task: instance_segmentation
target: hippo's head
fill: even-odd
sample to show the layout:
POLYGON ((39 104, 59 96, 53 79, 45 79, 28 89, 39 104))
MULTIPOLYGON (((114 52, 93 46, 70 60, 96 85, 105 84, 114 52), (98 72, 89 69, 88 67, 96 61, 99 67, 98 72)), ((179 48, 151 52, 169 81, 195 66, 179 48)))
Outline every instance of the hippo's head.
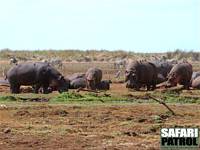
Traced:
POLYGON ((68 90, 70 86, 70 80, 66 79, 62 76, 60 76, 58 80, 59 86, 58 85, 58 90, 60 93, 68 91, 68 90))
POLYGON ((61 74, 57 79, 53 79, 51 82, 50 86, 53 90, 54 89, 58 90, 59 93, 65 92, 68 91, 68 90, 70 86, 70 82, 67 78, 66 80, 61 74))
POLYGON ((96 89, 96 85, 94 75, 95 74, 91 73, 87 75, 89 76, 86 77, 87 84, 87 88, 90 89, 95 90, 96 89))
POLYGON ((125 82, 127 82, 126 87, 127 88, 129 88, 139 90, 139 84, 137 82, 137 77, 135 73, 131 73, 125 72, 125 76, 126 74, 125 78, 125 82))
POLYGON ((126 69, 125 74, 125 82, 127 82, 128 81, 132 74, 131 75, 131 71, 127 71, 126 69))
POLYGON ((166 87, 171 87, 176 86, 179 80, 178 76, 174 73, 173 74, 169 74, 167 77, 166 87))

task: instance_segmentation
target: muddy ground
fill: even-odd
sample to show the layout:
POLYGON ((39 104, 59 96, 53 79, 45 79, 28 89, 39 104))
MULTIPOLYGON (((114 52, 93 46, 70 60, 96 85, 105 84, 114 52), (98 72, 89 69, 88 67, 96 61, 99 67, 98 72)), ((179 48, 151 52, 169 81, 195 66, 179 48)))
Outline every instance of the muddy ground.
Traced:
MULTIPOLYGON (((125 102, 114 102, 110 103, 92 102, 83 104, 78 102, 72 103, 62 103, 40 102, 30 102, 25 101, 15 102, 1 102, 0 111, 0 149, 17 149, 21 150, 34 149, 47 149, 90 150, 97 150, 108 149, 119 150, 123 149, 146 150, 155 150, 159 149, 160 141, 160 131, 161 127, 200 127, 200 107, 199 103, 191 104, 169 103, 168 106, 177 114, 174 116, 162 105, 155 103, 148 103, 148 98, 139 103, 135 103, 133 98, 133 101, 125 102)), ((143 97, 146 92, 132 92, 125 89, 124 84, 112 84, 111 90, 106 92, 114 95, 143 97)), ((0 91, 1 96, 9 95, 9 88, 1 86, 0 91)), ((183 91, 181 95, 198 96, 198 91, 183 91)), ((47 98, 59 95, 57 92, 47 95, 47 98)), ((19 96, 36 96, 26 93, 19 96)), ((23 87, 23 93, 28 89, 23 87)))
POLYGON ((159 133, 161 127, 174 127, 178 126, 183 127, 191 126, 193 127, 200 126, 200 122, 199 118, 200 114, 200 106, 192 104, 174 105, 169 106, 178 114, 174 117, 168 113, 164 107, 162 107, 158 104, 154 104, 104 105, 93 105, 89 106, 73 105, 57 105, 55 104, 51 105, 47 103, 29 103, 24 105, 20 104, 15 105, 9 105, 5 108, 0 110, 0 149, 93 149, 97 150, 108 149, 116 149, 114 150, 123 149, 148 149, 150 150, 159 149, 159 142, 160 138, 159 133))

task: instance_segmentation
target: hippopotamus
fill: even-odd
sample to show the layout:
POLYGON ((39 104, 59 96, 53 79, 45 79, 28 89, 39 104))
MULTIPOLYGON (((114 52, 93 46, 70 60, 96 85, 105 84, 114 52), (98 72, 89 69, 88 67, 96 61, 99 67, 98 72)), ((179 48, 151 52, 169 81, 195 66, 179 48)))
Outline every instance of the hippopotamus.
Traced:
POLYGON ((61 92, 68 91, 68 85, 62 74, 59 72, 54 68, 47 63, 43 62, 34 62, 36 63, 31 62, 27 62, 25 63, 16 65, 9 69, 6 75, 7 80, 8 79, 10 86, 11 93, 19 93, 20 91, 20 86, 23 85, 27 85, 34 86, 35 92, 38 93, 38 91, 42 86, 44 93, 49 93, 48 88, 50 84, 56 85, 58 91, 61 92))
POLYGON ((154 90, 156 86, 157 78, 157 71, 156 67, 153 63, 145 61, 135 61, 131 62, 127 65, 125 73, 125 82, 127 82, 126 88, 133 88, 139 91, 140 87, 145 86, 147 87, 147 90, 154 90))
MULTIPOLYGON (((58 83, 54 81, 52 82, 51 82, 48 88, 48 92, 59 91, 58 87, 59 87, 58 83)), ((70 89, 70 80, 68 78, 64 78, 65 82, 66 89, 70 89)), ((41 92, 44 93, 44 92, 45 91, 41 92)))
POLYGON ((76 79, 85 77, 85 73, 75 73, 69 76, 66 77, 71 81, 76 79))
POLYGON ((192 74, 191 81, 192 81, 198 77, 199 75, 200 77, 200 71, 196 72, 193 72, 192 74))
POLYGON ((178 84, 184 85, 185 90, 186 89, 189 89, 191 77, 192 77, 193 69, 191 64, 187 62, 183 62, 183 63, 176 64, 171 70, 167 77, 167 80, 166 87, 170 87, 175 86, 178 84))
POLYGON ((70 82, 70 89, 76 89, 81 88, 85 88, 87 83, 86 78, 82 77, 83 78, 77 78, 71 81, 70 82))
POLYGON ((192 85, 191 83, 192 88, 196 89, 200 89, 200 76, 196 77, 193 81, 192 79, 192 85))
POLYGON ((87 88, 89 89, 96 90, 97 88, 97 84, 99 84, 101 82, 102 78, 102 70, 98 68, 94 67, 90 68, 89 68, 86 73, 85 77, 86 77, 87 84, 87 88))
POLYGON ((110 88, 110 83, 112 83, 111 80, 103 80, 98 84, 97 85, 97 89, 100 90, 109 90, 110 88))
POLYGON ((158 73, 157 77, 157 81, 156 84, 159 84, 165 82, 167 80, 162 74, 158 73))
POLYGON ((164 61, 158 60, 154 60, 156 61, 151 61, 151 63, 152 63, 156 66, 158 75, 157 78, 158 78, 157 83, 158 84, 163 82, 167 80, 167 78, 166 78, 171 69, 172 69, 173 65, 171 62, 164 61))

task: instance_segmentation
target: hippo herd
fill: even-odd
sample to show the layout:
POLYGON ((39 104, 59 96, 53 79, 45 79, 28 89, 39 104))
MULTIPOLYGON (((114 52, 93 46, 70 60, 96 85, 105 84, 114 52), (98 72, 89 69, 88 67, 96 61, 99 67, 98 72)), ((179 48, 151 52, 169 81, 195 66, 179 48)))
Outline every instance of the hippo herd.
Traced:
MULTIPOLYGON (((17 64, 8 70, 5 81, 8 81, 10 88, 11 93, 20 93, 20 86, 25 85, 32 86, 34 92, 37 93, 41 92, 46 94, 56 90, 56 91, 63 92, 68 91, 68 89, 73 89, 86 88, 92 90, 109 90, 111 81, 109 80, 102 80, 103 73, 101 69, 94 67, 90 68, 84 73, 76 73, 70 76, 65 77, 57 70, 47 62, 25 62, 27 63, 17 64)), ((179 84, 183 85, 185 89, 189 89, 191 87, 200 89, 200 72, 194 72, 191 64, 187 62, 183 62, 176 64, 170 62, 162 61, 144 61, 134 61, 130 62, 126 67, 125 72, 125 76, 126 88, 132 88, 130 89, 140 90, 141 88, 145 88, 148 90, 154 90, 157 84, 164 83, 165 88, 175 86, 179 84)))
POLYGON ((109 80, 102 80, 102 70, 94 67, 95 68, 89 68, 87 72, 85 73, 76 73, 70 76, 65 77, 57 70, 51 65, 49 63, 45 62, 28 62, 21 64, 17 64, 8 70, 6 77, 4 81, 0 81, 1 83, 5 84, 7 83, 10 87, 11 94, 12 93, 20 93, 20 86, 24 85, 27 86, 32 86, 32 88, 35 93, 39 93, 40 92, 46 94, 56 90, 57 91, 61 93, 67 91, 69 90, 67 89, 72 89, 85 88, 93 90, 109 90, 111 81, 109 80))
POLYGON ((174 64, 167 62, 156 62, 138 61, 134 61, 129 64, 126 69, 125 74, 125 81, 127 82, 126 87, 129 88, 135 88, 133 89, 138 90, 142 87, 147 87, 147 90, 153 90, 156 88, 156 84, 163 83, 166 88, 175 86, 179 84, 183 85, 185 89, 189 89, 191 85, 193 88, 197 88, 200 84, 200 79, 198 80, 197 80, 200 73, 193 72, 193 69, 191 64, 187 62, 182 62, 174 65, 174 64), (194 76, 193 78, 191 77, 194 76))

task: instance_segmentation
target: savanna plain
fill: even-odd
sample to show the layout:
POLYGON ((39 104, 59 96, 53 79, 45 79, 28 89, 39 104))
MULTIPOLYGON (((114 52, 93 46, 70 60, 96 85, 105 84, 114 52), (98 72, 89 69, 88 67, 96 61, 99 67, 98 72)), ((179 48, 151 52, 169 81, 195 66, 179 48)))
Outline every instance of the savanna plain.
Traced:
POLYGON ((4 78, 5 72, 14 64, 10 64, 10 57, 15 56, 21 64, 26 61, 40 61, 44 59, 57 58, 62 60, 63 64, 62 68, 57 68, 63 75, 69 75, 78 72, 85 72, 89 67, 96 66, 103 70, 103 79, 108 79, 113 81, 109 90, 96 93, 84 91, 71 90, 61 94, 55 91, 49 94, 35 94, 30 91, 30 87, 21 87, 22 92, 19 94, 11 94, 7 86, 0 86, 0 149, 4 150, 11 149, 27 150, 30 149, 42 149, 97 150, 108 149, 119 150, 124 149, 137 150, 157 150, 160 146, 160 129, 163 127, 200 127, 200 90, 170 90, 159 88, 153 91, 148 91, 144 90, 140 91, 128 90, 124 82, 124 74, 125 68, 122 66, 114 67, 114 61, 121 59, 146 59, 148 60, 157 58, 158 59, 164 56, 168 59, 177 59, 175 60, 187 59, 193 66, 194 71, 200 71, 200 54, 198 53, 177 51, 163 54, 143 54, 119 51, 114 52, 104 51, 76 51, 72 50, 64 51, 16 51, 4 50, 0 52, 0 78, 4 78), (165 107, 154 100, 153 98, 163 101, 174 111, 175 116, 165 107), (121 71, 120 77, 115 78, 115 72, 121 71))

